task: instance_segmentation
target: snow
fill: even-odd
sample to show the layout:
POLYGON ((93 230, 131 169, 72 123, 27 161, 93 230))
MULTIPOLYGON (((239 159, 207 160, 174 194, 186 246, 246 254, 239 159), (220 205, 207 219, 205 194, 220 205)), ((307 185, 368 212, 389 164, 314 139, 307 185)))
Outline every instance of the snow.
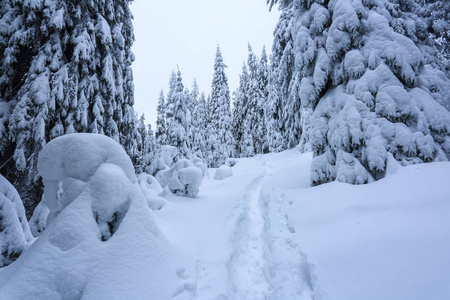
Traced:
POLYGON ((44 148, 39 159, 39 171, 43 178, 45 186, 44 199, 54 217, 40 236, 19 258, 15 263, 0 271, 0 293, 4 299, 126 299, 133 293, 133 299, 169 299, 177 287, 178 281, 176 273, 178 257, 176 249, 164 236, 155 223, 153 215, 136 180, 130 159, 122 148, 111 139, 101 135, 89 134, 73 134, 54 139, 44 148))
MULTIPOLYGON (((151 175, 140 174, 134 184, 118 164, 103 162, 87 180, 81 192, 67 205, 27 251, 14 263, 0 271, 0 293, 6 299, 53 298, 112 299, 217 299, 289 299, 378 300, 383 298, 405 300, 450 299, 450 262, 448 255, 450 248, 450 187, 447 182, 450 169, 449 162, 434 162, 402 167, 389 152, 386 158, 386 176, 379 181, 357 186, 337 181, 310 188, 311 164, 322 164, 310 153, 301 154, 297 148, 275 154, 257 155, 252 158, 237 159, 232 169, 234 175, 224 180, 216 180, 205 174, 201 189, 195 198, 187 199, 172 193, 164 193, 164 205, 155 211, 149 209, 148 199, 160 198, 161 188, 151 175), (112 232, 106 241, 102 241, 102 223, 98 220, 111 223, 112 232), (123 214, 120 224, 107 219, 113 211, 123 214), (93 211, 100 217, 96 220, 93 211)), ((357 170, 362 168, 357 159, 341 150, 337 155, 336 170, 330 170, 326 157, 322 172, 337 172, 337 177, 362 175, 351 180, 372 181, 357 170)), ((59 187, 60 199, 64 198, 65 188, 59 187)), ((188 172, 192 166, 179 169, 188 172)), ((217 169, 208 169, 212 175, 217 169)), ((117 160, 123 156, 116 153, 117 160)))
POLYGON ((226 165, 222 165, 216 170, 214 175, 214 179, 218 180, 222 180, 232 176, 233 174, 232 169, 230 166, 226 165))
POLYGON ((163 189, 157 180, 152 176, 148 174, 144 173, 138 175, 137 179, 142 192, 145 198, 150 209, 155 210, 159 210, 164 206, 165 202, 164 198, 160 197, 163 193, 163 189))
POLYGON ((297 149, 276 154, 261 155, 248 159, 239 159, 233 170, 233 176, 224 181, 206 179, 198 196, 191 203, 172 197, 168 206, 156 213, 158 225, 172 243, 180 246, 186 258, 185 276, 188 283, 195 282, 196 290, 184 290, 185 299, 324 299, 343 300, 354 299, 377 300, 382 298, 411 300, 428 298, 445 299, 450 298, 450 289, 447 283, 450 273, 448 254, 450 247, 450 204, 449 200, 450 188, 446 182, 450 173, 450 163, 433 163, 402 167, 388 154, 388 176, 377 182, 360 186, 336 182, 309 188, 312 153, 300 154, 297 149))
POLYGON ((30 244, 34 239, 31 233, 25 214, 25 210, 21 199, 16 189, 0 174, 0 267, 3 267, 13 262, 30 244))

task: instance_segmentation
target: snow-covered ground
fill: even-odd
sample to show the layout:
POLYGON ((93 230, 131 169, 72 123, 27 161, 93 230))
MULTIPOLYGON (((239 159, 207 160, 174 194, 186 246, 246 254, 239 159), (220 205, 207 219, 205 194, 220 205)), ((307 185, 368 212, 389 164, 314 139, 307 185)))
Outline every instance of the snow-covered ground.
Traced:
POLYGON ((205 179, 198 198, 192 199, 173 197, 167 207, 157 212, 156 222, 167 238, 185 254, 185 280, 190 284, 173 299, 303 299, 357 300, 402 299, 450 299, 450 186, 447 181, 450 176, 450 163, 432 163, 407 167, 380 181, 368 185, 356 186, 337 182, 312 188, 308 186, 312 155, 292 150, 277 154, 261 155, 254 158, 239 160, 233 168, 233 176, 220 181, 205 179))
MULTIPOLYGON (((17 261, 0 271, 0 299, 116 299, 235 300, 246 299, 295 300, 371 300, 390 299, 401 300, 450 300, 450 163, 432 163, 406 167, 382 180, 368 185, 356 186, 337 182, 309 188, 312 155, 292 150, 277 154, 259 155, 253 158, 239 160, 232 168, 232 176, 219 180, 214 179, 215 169, 209 169, 196 198, 186 198, 167 193, 161 209, 154 212, 146 208, 143 195, 134 194, 128 211, 113 236, 103 242, 92 212, 92 201, 97 201, 94 182, 106 166, 101 165, 81 193, 62 211, 45 231, 17 261)), ((109 182, 118 185, 115 180, 122 177, 128 194, 138 193, 136 179, 124 175, 128 162, 121 169, 117 167, 108 180, 100 181, 103 191, 117 193, 117 188, 107 188, 109 182)))

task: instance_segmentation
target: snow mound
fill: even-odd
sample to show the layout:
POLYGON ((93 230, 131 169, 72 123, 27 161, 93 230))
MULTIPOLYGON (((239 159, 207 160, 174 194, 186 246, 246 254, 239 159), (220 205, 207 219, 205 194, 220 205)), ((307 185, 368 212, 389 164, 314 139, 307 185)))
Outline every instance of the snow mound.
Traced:
POLYGON ((15 188, 0 174, 0 267, 6 266, 15 261, 34 239, 32 235, 25 215, 25 210, 21 199, 15 188))
POLYGON ((160 197, 163 191, 163 189, 155 177, 145 173, 142 173, 137 176, 138 183, 143 193, 148 205, 150 209, 155 210, 159 210, 164 206, 165 200, 164 198, 160 197))
POLYGON ((223 165, 217 169, 214 175, 214 179, 218 180, 222 180, 226 178, 231 177, 233 174, 231 167, 227 165, 223 165))
POLYGON ((201 168, 196 166, 190 161, 186 159, 182 159, 174 164, 173 166, 168 169, 160 171, 156 174, 156 178, 159 182, 163 188, 167 188, 173 193, 180 196, 194 197, 198 194, 201 183, 203 179, 204 174, 204 170, 201 168))
POLYGON ((166 188, 170 192, 179 196, 194 197, 198 194, 200 186, 204 177, 207 172, 207 167, 200 158, 194 156, 192 160, 182 159, 176 160, 180 155, 176 147, 170 146, 162 146, 160 150, 151 164, 145 171, 154 176, 162 188, 166 188))
POLYGON ((21 255, 15 263, 0 271, 0 294, 6 299, 128 299, 132 290, 134 294, 133 299, 169 299, 172 291, 176 290, 175 252, 155 224, 150 210, 135 176, 130 159, 120 145, 108 137, 92 134, 72 134, 57 138, 48 143, 41 153, 38 165, 45 187, 43 199, 50 211, 50 216, 48 226, 31 247, 21 255))
POLYGON ((225 163, 225 165, 228 165, 226 166, 232 167, 236 165, 237 161, 235 158, 228 158, 225 163))

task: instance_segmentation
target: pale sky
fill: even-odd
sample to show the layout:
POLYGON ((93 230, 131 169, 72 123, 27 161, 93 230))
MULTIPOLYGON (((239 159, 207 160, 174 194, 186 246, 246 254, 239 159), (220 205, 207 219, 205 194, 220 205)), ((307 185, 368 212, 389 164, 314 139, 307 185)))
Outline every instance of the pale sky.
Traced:
POLYGON ((134 18, 135 41, 133 49, 136 59, 133 65, 135 92, 135 109, 140 115, 144 112, 147 123, 152 123, 153 130, 156 119, 156 108, 161 88, 167 95, 169 78, 172 71, 179 67, 183 77, 183 85, 191 89, 195 77, 202 92, 209 93, 212 79, 214 59, 217 45, 220 45, 225 64, 231 93, 237 88, 242 65, 248 54, 247 47, 249 42, 252 46, 253 50, 259 57, 264 44, 269 55, 271 51, 273 32, 278 19, 279 13, 275 7, 270 13, 265 0, 164 0, 160 1, 136 0, 130 5, 134 18))

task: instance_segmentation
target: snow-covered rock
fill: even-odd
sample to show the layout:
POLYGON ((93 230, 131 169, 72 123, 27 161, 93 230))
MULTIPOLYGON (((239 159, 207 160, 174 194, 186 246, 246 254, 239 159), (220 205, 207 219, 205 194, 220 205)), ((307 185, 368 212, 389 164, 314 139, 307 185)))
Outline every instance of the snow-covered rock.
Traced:
POLYGON ((70 134, 55 139, 46 145, 39 158, 39 170, 45 186, 44 201, 50 210, 49 224, 36 241, 15 263, 0 271, 0 295, 5 299, 108 299, 127 299, 132 292, 134 299, 169 299, 176 288, 177 279, 174 264, 177 258, 172 248, 154 222, 152 213, 137 182, 131 161, 121 146, 107 136, 92 134, 70 134))
POLYGON ((233 172, 230 166, 226 165, 222 165, 217 169, 216 170, 213 178, 217 180, 222 180, 226 178, 231 177, 233 174, 233 172))
POLYGON ((31 233, 25 214, 25 210, 21 199, 16 189, 0 174, 0 268, 6 266, 15 261, 34 239, 31 233))

